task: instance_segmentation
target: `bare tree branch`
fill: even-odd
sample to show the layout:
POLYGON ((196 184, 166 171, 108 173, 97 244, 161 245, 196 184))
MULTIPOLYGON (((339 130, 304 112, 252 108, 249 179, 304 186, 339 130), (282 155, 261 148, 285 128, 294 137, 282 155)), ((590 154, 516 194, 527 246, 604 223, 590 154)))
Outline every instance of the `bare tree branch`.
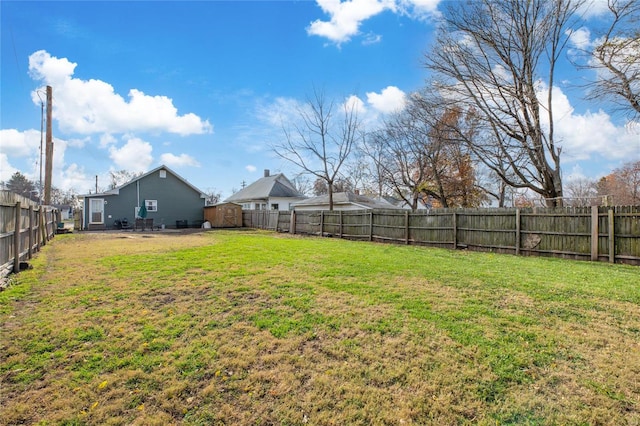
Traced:
POLYGON ((547 199, 549 205, 561 205, 562 185, 560 166, 561 150, 554 135, 552 102, 555 66, 568 41, 567 31, 581 0, 539 0, 521 1, 499 0, 477 0, 469 3, 453 3, 445 14, 445 25, 440 32, 434 47, 426 55, 426 66, 440 78, 440 86, 443 93, 475 114, 478 127, 484 131, 482 137, 471 140, 460 133, 460 140, 468 145, 476 158, 487 166, 509 186, 530 189, 547 199))
POLYGON ((292 163, 307 173, 326 182, 329 193, 329 208, 333 211, 333 187, 340 170, 351 153, 361 129, 361 125, 356 105, 347 103, 343 104, 338 112, 334 101, 326 98, 323 91, 314 90, 313 95, 307 99, 306 104, 297 109, 299 122, 291 123, 283 123, 284 141, 274 145, 273 150, 277 156, 292 163))

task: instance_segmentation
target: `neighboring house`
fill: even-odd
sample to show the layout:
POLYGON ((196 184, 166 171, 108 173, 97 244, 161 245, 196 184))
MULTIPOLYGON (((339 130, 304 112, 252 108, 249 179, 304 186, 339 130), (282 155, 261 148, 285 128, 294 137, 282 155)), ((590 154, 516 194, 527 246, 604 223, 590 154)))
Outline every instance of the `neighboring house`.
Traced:
POLYGON ((200 226, 203 221, 203 209, 205 205, 206 194, 191 184, 167 167, 163 165, 153 170, 140 176, 117 188, 100 193, 84 195, 83 210, 85 230, 101 230, 119 228, 118 224, 127 219, 128 224, 133 225, 140 207, 144 201, 147 211, 146 219, 153 219, 153 224, 157 227, 163 225, 168 228, 192 226, 200 226))
POLYGON ((264 170, 264 177, 254 182, 225 200, 225 202, 230 202, 242 205, 242 210, 290 210, 291 204, 302 200, 306 198, 303 194, 296 190, 292 183, 288 180, 284 174, 270 175, 269 170, 264 170))
MULTIPOLYGON (((376 199, 350 192, 338 192, 333 194, 333 210, 352 210, 375 209, 397 209, 397 207, 383 199, 376 199)), ((301 201, 294 204, 293 209, 297 211, 306 210, 329 210, 329 196, 326 194, 301 201)))

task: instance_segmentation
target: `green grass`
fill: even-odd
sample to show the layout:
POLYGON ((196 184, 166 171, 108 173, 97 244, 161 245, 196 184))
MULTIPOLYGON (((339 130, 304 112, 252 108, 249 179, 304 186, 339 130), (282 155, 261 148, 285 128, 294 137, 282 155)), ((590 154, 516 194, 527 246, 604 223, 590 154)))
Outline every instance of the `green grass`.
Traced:
POLYGON ((32 269, 17 276, 14 285, 0 295, 0 419, 7 424, 363 424, 636 424, 640 422, 640 287, 640 271, 637 267, 354 242, 332 239, 301 238, 262 232, 211 232, 190 235, 80 234, 59 236, 41 252, 32 269))

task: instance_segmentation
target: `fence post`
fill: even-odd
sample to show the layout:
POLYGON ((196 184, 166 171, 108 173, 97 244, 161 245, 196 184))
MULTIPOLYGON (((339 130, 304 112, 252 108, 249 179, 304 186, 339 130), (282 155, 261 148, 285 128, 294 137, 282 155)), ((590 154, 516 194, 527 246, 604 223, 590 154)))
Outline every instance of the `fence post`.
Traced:
POLYGON ((592 206, 591 211, 591 261, 598 261, 598 236, 599 232, 598 227, 598 216, 599 210, 598 206, 592 206))
POLYGON ((609 263, 615 263, 615 234, 614 213, 613 209, 608 209, 608 239, 609 263))
POLYGON ((295 210, 293 210, 291 211, 290 222, 290 227, 289 231, 291 234, 295 234, 296 229, 296 217, 295 210))
POLYGON ((17 200, 15 207, 15 216, 14 239, 13 243, 14 257, 13 272, 18 274, 20 263, 20 236, 21 214, 21 202, 17 200))
POLYGON ((516 255, 520 255, 521 240, 521 220, 520 213, 521 213, 519 208, 517 208, 515 213, 516 215, 516 219, 515 217, 516 222, 515 227, 516 225, 515 247, 516 245, 515 253, 516 255))
POLYGON ((409 243, 409 213, 406 209, 405 211, 405 244, 408 245, 409 243))
POLYGON ((369 241, 372 241, 373 233, 373 210, 370 210, 369 219, 369 241))
POLYGON ((47 233, 46 227, 44 210, 44 206, 41 205, 39 209, 39 228, 41 239, 42 237, 40 246, 42 246, 46 245, 47 239, 46 235, 47 233))
POLYGON ((320 212, 320 236, 324 236, 324 212, 322 209, 320 212))
POLYGON ((343 232, 343 212, 341 209, 339 212, 339 238, 342 238, 343 232))
POLYGON ((33 255, 34 238, 33 221, 33 214, 34 212, 33 205, 29 205, 28 220, 28 245, 29 243, 28 252, 28 258, 31 259, 33 255))
POLYGON ((457 249, 457 216, 456 212, 453 212, 452 214, 453 226, 453 248, 454 250, 457 249))

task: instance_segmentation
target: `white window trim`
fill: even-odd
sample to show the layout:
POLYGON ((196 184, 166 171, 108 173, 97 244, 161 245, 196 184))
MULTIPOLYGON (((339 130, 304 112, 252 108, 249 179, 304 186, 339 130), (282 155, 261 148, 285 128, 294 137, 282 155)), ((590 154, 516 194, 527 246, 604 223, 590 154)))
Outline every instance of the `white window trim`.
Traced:
POLYGON ((157 212, 158 210, 158 204, 157 200, 145 200, 145 205, 148 212, 157 212))
POLYGON ((104 199, 98 198, 90 198, 89 201, 89 224, 104 224, 104 218, 105 214, 104 205, 104 199), (93 214, 98 211, 94 212, 93 208, 94 202, 102 207, 99 211, 101 214, 102 220, 98 222, 95 222, 91 219, 93 219, 93 214))

